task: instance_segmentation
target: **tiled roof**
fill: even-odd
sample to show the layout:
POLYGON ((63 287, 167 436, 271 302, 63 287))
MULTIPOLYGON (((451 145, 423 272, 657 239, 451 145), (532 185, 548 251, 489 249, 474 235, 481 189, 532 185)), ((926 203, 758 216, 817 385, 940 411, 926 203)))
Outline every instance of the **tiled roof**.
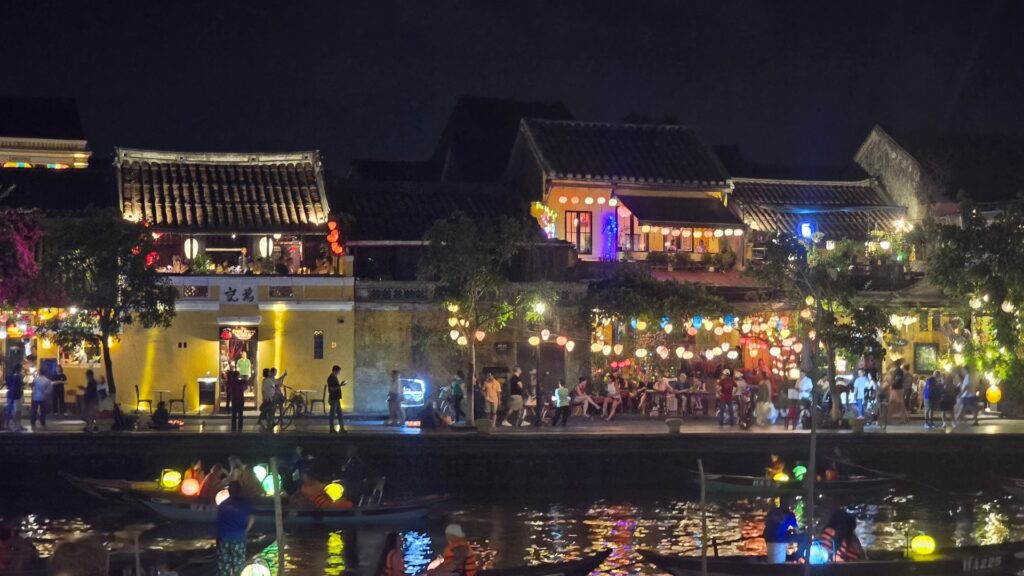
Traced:
POLYGON ((744 205, 743 212, 744 221, 755 231, 778 233, 797 234, 801 223, 811 223, 817 231, 824 234, 828 239, 866 239, 871 231, 892 229, 893 221, 905 214, 905 208, 890 206, 881 206, 854 208, 808 209, 801 210, 788 207, 765 205, 744 205))
POLYGON ((74 215, 92 208, 109 208, 116 205, 112 179, 113 172, 108 164, 81 169, 17 168, 0 169, 0 207, 23 209, 36 209, 49 216, 65 216, 74 215))
POLYGON ((184 153, 118 149, 116 162, 121 209, 127 219, 148 221, 157 229, 185 230, 197 232, 230 232, 312 231, 325 221, 330 211, 324 190, 320 160, 317 152, 274 154, 184 153))
POLYGON ((23 98, 1 97, 0 102, 0 136, 30 138, 69 140, 85 140, 76 103, 73 99, 41 98, 23 98))
POLYGON ((702 198, 658 196, 636 196, 619 194, 618 199, 642 224, 678 226, 720 226, 742 226, 742 220, 718 199, 710 197, 702 198))
POLYGON ((734 186, 732 200, 745 204, 804 205, 821 207, 832 206, 882 206, 891 204, 884 193, 869 179, 856 182, 843 182, 732 178, 734 186))
POLYGON ((353 218, 348 236, 352 241, 419 241, 437 220, 449 217, 453 212, 461 210, 471 217, 486 218, 502 215, 513 217, 526 215, 526 208, 517 206, 507 184, 479 184, 440 182, 372 182, 356 180, 331 180, 329 188, 332 207, 353 218))
POLYGON ((681 185, 704 188, 725 186, 727 174, 719 161, 691 130, 678 126, 598 123, 525 119, 521 128, 548 177, 584 180, 628 183, 681 185))

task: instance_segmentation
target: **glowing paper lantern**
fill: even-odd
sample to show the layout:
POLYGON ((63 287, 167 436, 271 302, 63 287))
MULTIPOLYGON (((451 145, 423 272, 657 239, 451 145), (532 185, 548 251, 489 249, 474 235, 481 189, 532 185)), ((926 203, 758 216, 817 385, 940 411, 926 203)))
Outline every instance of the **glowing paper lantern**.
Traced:
POLYGON ((642 331, 646 329, 647 327, 647 322, 643 320, 637 320, 636 325, 636 329, 642 331))
POLYGON ((266 465, 261 464, 253 465, 253 471, 255 478, 256 476, 257 481, 261 482, 269 475, 269 471, 266 465))
POLYGON ((777 346, 772 346, 769 350, 769 354, 773 357, 779 357, 781 354, 781 349, 777 346))
POLYGON ((602 344, 599 342, 593 342, 590 347, 591 352, 596 353, 600 352, 602 349, 602 344))
POLYGON ((268 496, 273 496, 275 491, 274 482, 273 476, 268 474, 262 481, 261 483, 264 493, 268 496))
POLYGON ((729 351, 731 346, 730 345, 728 342, 722 342, 720 346, 723 351, 729 351))
POLYGON ((1002 395, 1000 388, 992 384, 986 391, 985 396, 988 403, 994 405, 999 403, 1001 399, 1002 395))
POLYGON ((721 348, 716 346, 716 347, 712 349, 713 356, 717 357, 718 356, 722 354, 723 352, 721 348))
POLYGON ((454 317, 449 317, 448 319, 448 323, 450 327, 455 327, 458 323, 458 318, 454 317))
POLYGON ((575 196, 571 198, 571 203, 574 204, 578 204, 579 202, 579 197, 575 196))
POLYGON ((344 488, 339 482, 333 482, 326 485, 324 489, 325 494, 334 502, 336 502, 342 498, 344 494, 344 488))
POLYGON ((573 351, 575 346, 575 342, 571 340, 570 340, 565 343, 565 348, 567 352, 571 352, 573 351))
POLYGON ((692 359, 694 355, 692 351, 687 350, 683 352, 682 359, 687 360, 692 359))
POLYGON ((1007 300, 1002 303, 1001 306, 1002 311, 1006 313, 1011 313, 1014 311, 1015 307, 1013 303, 1007 300))
POLYGON ((670 323, 669 323, 664 326, 664 330, 666 334, 670 334, 674 328, 674 326, 670 323))
POLYGON ((720 336, 724 333, 724 329, 720 326, 714 328, 714 334, 720 336))
POLYGON ((161 487, 167 490, 173 490, 181 484, 182 480, 182 475, 179 471, 168 469, 162 470, 160 483, 161 487))
POLYGON ((219 491, 215 496, 215 504, 219 506, 223 502, 228 499, 229 499, 230 495, 229 491, 226 488, 219 491))
POLYGON ((615 344, 612 348, 613 352, 617 355, 621 355, 623 351, 624 348, 622 344, 615 344))
POLYGON ((612 198, 608 201, 608 205, 614 207, 618 205, 618 201, 616 198, 612 198))
POLYGON ((643 348, 640 348, 635 351, 635 355, 639 358, 643 358, 647 356, 647 350, 643 348))
POLYGON ((452 329, 449 333, 449 335, 452 340, 456 340, 459 338, 460 334, 458 330, 452 329))
POLYGON ((929 555, 935 552, 936 544, 935 539, 926 534, 919 534, 912 539, 910 545, 912 552, 917 555, 929 555))
POLYGON ((590 197, 586 197, 583 202, 587 205, 589 205, 593 204, 594 200, 590 197))
POLYGON ((560 346, 565 346, 568 341, 567 337, 563 335, 561 335, 556 338, 556 343, 560 346))
POLYGON ((739 237, 743 235, 743 230, 741 229, 734 229, 734 236, 739 237))
POLYGON ((803 347, 802 343, 798 342, 797 342, 793 344, 792 348, 793 352, 798 354, 802 352, 803 347))
POLYGON ((715 356, 714 352, 711 350, 706 350, 704 354, 705 357, 709 360, 713 359, 715 356))
POLYGON ((782 472, 778 472, 772 476, 772 480, 778 482, 790 482, 790 477, 786 473, 782 472))
POLYGON ((797 368, 793 368, 789 370, 788 374, 789 378, 793 380, 797 380, 800 376, 800 370, 797 368))
POLYGON ((733 360, 737 359, 738 357, 738 352, 735 350, 730 350, 732 351, 728 351, 726 355, 728 359, 733 360))
POLYGON ((532 346, 539 346, 539 345, 541 341, 539 337, 537 336, 530 336, 528 340, 528 343, 532 346))
POLYGON ((693 238, 697 239, 702 238, 703 234, 704 233, 700 230, 697 230, 693 231, 693 238))
POLYGON ((199 481, 194 478, 188 478, 183 481, 180 486, 181 493, 186 496, 194 496, 198 494, 200 488, 199 481))
POLYGON ((606 200, 605 198, 601 197, 600 197, 596 200, 599 205, 601 205, 605 204, 606 200))
POLYGON ((811 295, 809 295, 805 297, 805 304, 809 307, 814 305, 815 301, 814 297, 811 295))
POLYGON ((199 252, 199 242, 194 238, 189 238, 184 241, 183 248, 185 257, 190 260, 194 259, 199 252))
POLYGON ((716 229, 714 232, 714 236, 717 238, 721 238, 724 234, 723 230, 719 229, 716 229))
POLYGON ((750 348, 748 354, 753 358, 757 357, 759 353, 759 349, 757 348, 750 348))
POLYGON ((686 350, 685 348, 680 346, 675 349, 675 354, 676 354, 678 358, 683 358, 684 354, 685 354, 686 350))
POLYGON ((568 200, 569 199, 565 196, 561 196, 558 198, 558 202, 561 204, 565 204, 568 200))
POLYGON ((809 563, 812 565, 822 565, 828 563, 831 555, 829 549, 824 546, 821 542, 816 541, 810 546, 809 553, 809 563))
POLYGON ((662 227, 661 230, 662 235, 668 235, 671 233, 671 229, 668 227, 662 227))
POLYGON ((468 344, 468 340, 466 336, 459 336, 457 340, 457 344, 461 346, 465 346, 468 344))
POLYGON ((486 336, 486 333, 482 330, 479 330, 475 331, 474 336, 477 341, 483 341, 486 336))
POLYGON ((550 330, 545 328, 541 331, 540 335, 542 340, 547 341, 550 337, 551 333, 550 330))
POLYGON ((725 229, 724 231, 724 235, 727 236, 731 236, 734 234, 734 230, 732 229, 725 229))
POLYGON ((641 226, 641 231, 644 233, 648 233, 651 231, 651 227, 652 226, 644 224, 646 225, 641 226))
POLYGON ((240 576, 273 576, 270 568, 259 559, 255 559, 252 563, 245 566, 241 571, 240 576))
POLYGON ((703 322, 703 320, 701 316, 694 316, 692 320, 692 325, 696 328, 700 328, 703 322))
POLYGON ((745 334, 750 332, 753 326, 749 323, 743 323, 741 327, 742 332, 745 334))
POLYGON ((793 466, 793 470, 792 470, 794 478, 798 481, 802 481, 807 471, 806 467, 802 465, 793 466))
POLYGON ((610 355, 611 354, 613 349, 611 345, 604 345, 601 349, 602 354, 606 356, 610 355))
POLYGON ((687 329, 687 334, 690 336, 694 336, 698 333, 697 329, 691 326, 691 327, 687 329))

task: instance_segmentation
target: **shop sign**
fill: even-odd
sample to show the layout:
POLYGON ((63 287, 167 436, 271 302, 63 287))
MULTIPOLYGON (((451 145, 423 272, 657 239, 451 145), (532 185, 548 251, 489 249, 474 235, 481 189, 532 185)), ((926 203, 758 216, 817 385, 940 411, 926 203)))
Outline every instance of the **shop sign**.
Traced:
POLYGON ((253 329, 242 326, 239 327, 222 329, 220 336, 222 340, 227 340, 234 339, 242 341, 248 341, 254 336, 256 331, 253 329))
POLYGON ((231 282, 223 284, 220 294, 220 302, 228 304, 254 304, 258 302, 256 285, 243 282, 231 282))
POLYGON ((901 338, 897 338, 889 340, 889 345, 893 347, 903 347, 908 345, 908 340, 901 338))

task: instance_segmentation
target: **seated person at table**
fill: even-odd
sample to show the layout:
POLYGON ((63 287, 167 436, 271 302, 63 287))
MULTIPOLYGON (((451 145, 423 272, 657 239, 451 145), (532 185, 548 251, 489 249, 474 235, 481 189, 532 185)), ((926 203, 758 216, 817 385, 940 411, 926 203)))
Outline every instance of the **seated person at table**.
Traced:
POLYGON ((624 381, 621 377, 617 379, 614 377, 609 377, 606 386, 607 396, 603 404, 602 412, 602 416, 607 422, 614 418, 615 414, 622 402, 622 398, 619 391, 624 385, 624 381), (608 410, 610 405, 610 413, 608 410))
POLYGON ((178 429, 178 426, 170 424, 170 415, 165 402, 158 402, 157 407, 152 416, 151 421, 151 428, 155 430, 165 430, 178 429))
POLYGON ((571 402, 572 406, 582 405, 584 414, 586 414, 591 406, 596 410, 601 410, 600 406, 596 404, 590 396, 587 389, 588 380, 585 376, 581 376, 577 384, 572 391, 572 398, 571 402))
POLYGON ((829 553, 831 562, 848 562, 868 559, 866 553, 855 531, 857 523, 856 518, 842 509, 837 509, 832 513, 827 524, 819 538, 819 542, 829 553))

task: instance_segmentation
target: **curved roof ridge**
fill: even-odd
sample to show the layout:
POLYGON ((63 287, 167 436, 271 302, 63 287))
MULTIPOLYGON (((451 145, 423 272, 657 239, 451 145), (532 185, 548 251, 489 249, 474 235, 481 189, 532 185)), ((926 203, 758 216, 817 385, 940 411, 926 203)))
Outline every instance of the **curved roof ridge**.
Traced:
POLYGON ((797 185, 820 186, 834 185, 835 186, 855 186, 864 185, 874 187, 879 185, 875 178, 870 177, 859 180, 817 180, 795 179, 766 178, 746 177, 730 177, 730 181, 742 183, 756 183, 779 184, 797 185))

